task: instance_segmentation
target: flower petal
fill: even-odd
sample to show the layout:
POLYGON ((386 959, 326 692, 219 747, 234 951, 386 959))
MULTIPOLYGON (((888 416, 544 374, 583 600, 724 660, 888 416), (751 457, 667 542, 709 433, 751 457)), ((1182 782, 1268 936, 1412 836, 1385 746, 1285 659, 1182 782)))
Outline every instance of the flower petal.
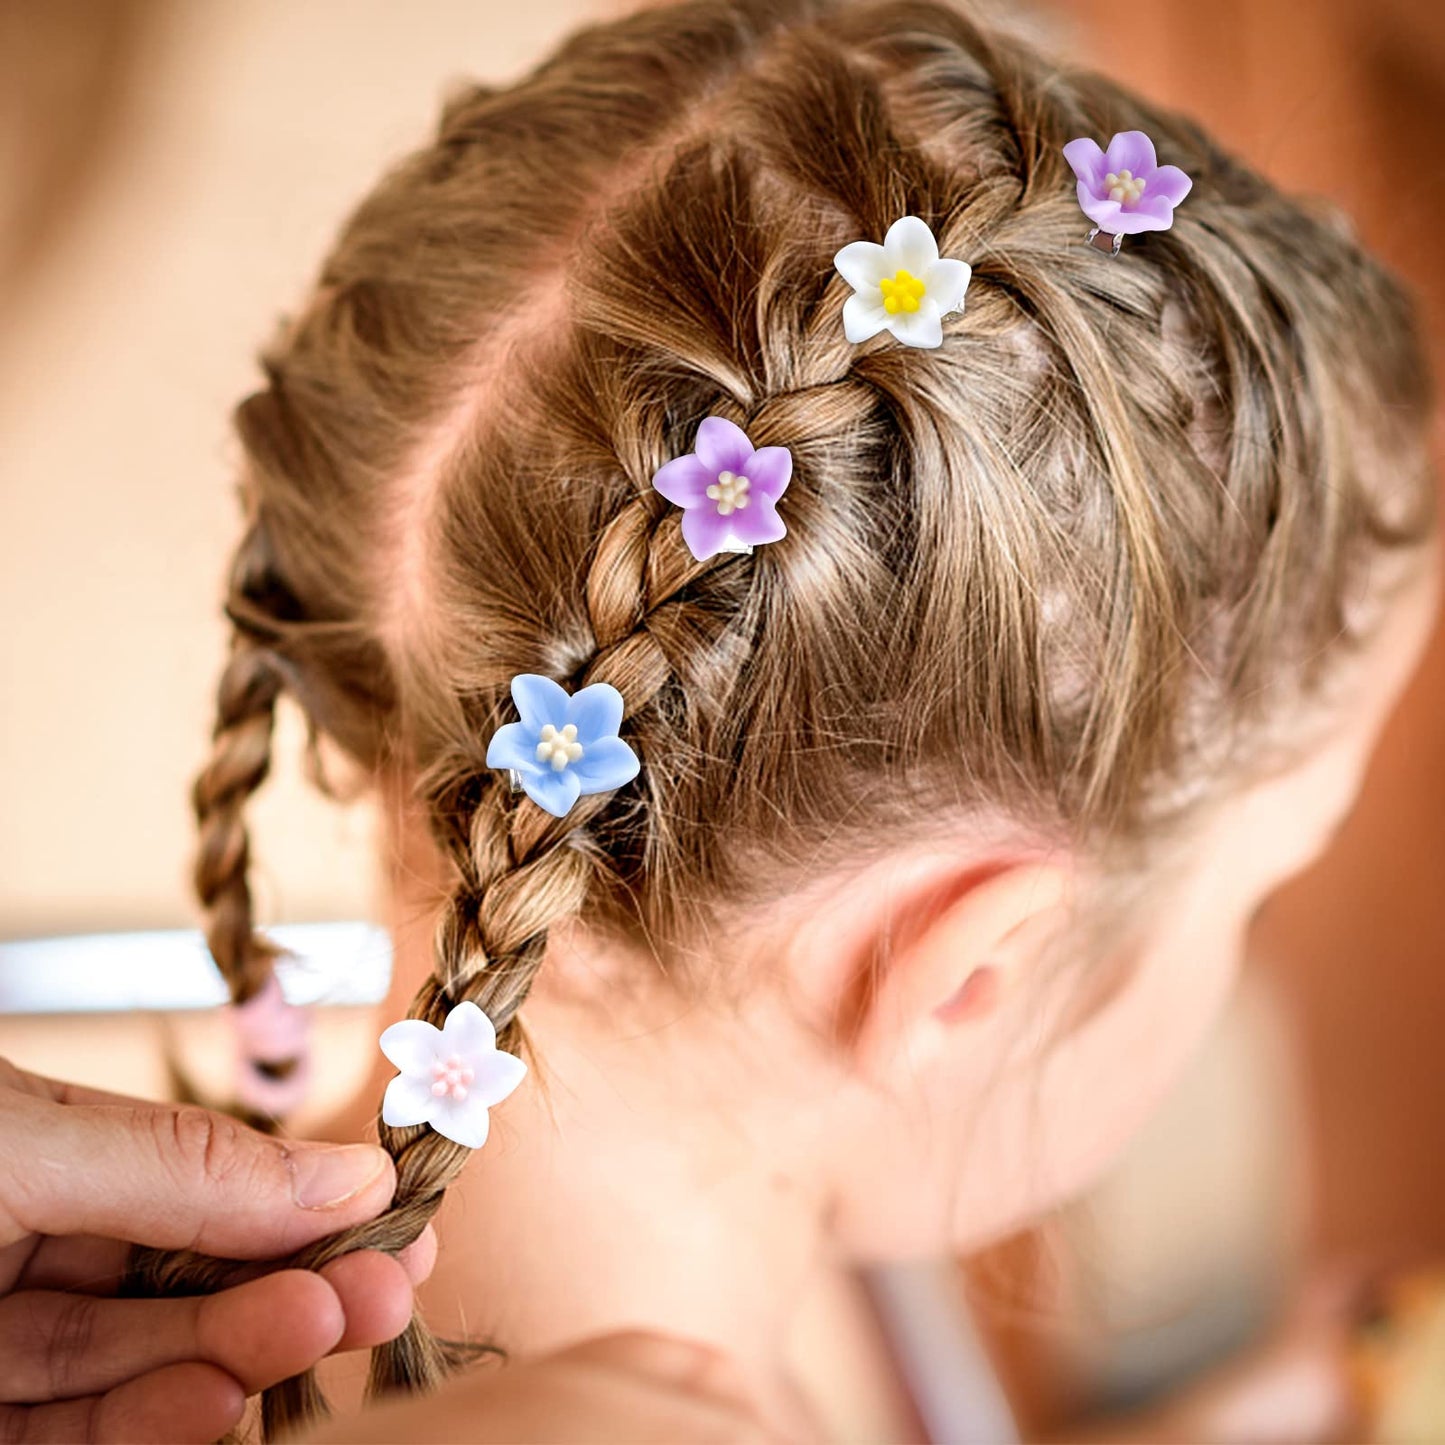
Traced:
POLYGON ((489 1117, 487 1109, 475 1092, 470 1091, 465 1099, 457 1100, 447 1097, 436 1100, 429 1123, 437 1132, 470 1149, 480 1148, 486 1141, 489 1131, 489 1117))
POLYGON ((1174 207, 1167 196, 1150 198, 1146 196, 1135 208, 1137 213, 1147 217, 1157 224, 1148 229, 1167 229, 1172 226, 1174 218, 1174 207))
POLYGON ((427 1123, 437 1101, 431 1092, 431 1080, 411 1077, 401 1073, 388 1084, 384 1094, 381 1114, 383 1122, 392 1127, 405 1127, 427 1123))
POLYGON ((755 506, 751 500, 749 506, 733 514, 729 519, 739 540, 750 545, 762 545, 780 540, 786 535, 787 529, 776 508, 774 501, 765 495, 758 495, 755 506))
POLYGON ((1130 208, 1124 209, 1108 229, 1117 234, 1130 235, 1148 231, 1169 229, 1173 220, 1173 209, 1165 197, 1152 200, 1146 198, 1130 208))
POLYGON ((468 1091, 468 1102, 475 1098, 489 1108, 501 1102, 515 1090, 529 1072, 527 1066, 518 1056, 499 1050, 485 1056, 474 1068, 474 1081, 468 1091))
POLYGON ((442 1038, 446 1051, 455 1051, 468 1057, 470 1063, 475 1056, 483 1056, 496 1049, 496 1034, 490 1017, 473 1001, 464 1001, 451 1009, 443 1023, 442 1038))
POLYGON ((1158 166, 1147 180, 1144 201, 1163 197, 1172 205, 1178 205, 1192 189, 1192 179, 1179 167, 1171 165, 1158 166))
POLYGON ((683 538, 696 560, 706 560, 720 550, 724 550, 731 518, 723 518, 713 505, 691 509, 684 512, 681 525, 683 538))
POLYGON ((880 292, 875 291, 855 293, 846 300, 843 307, 843 319, 846 339, 853 344, 865 341, 886 328, 890 318, 883 305, 880 292))
MULTIPOLYGON (((548 766, 540 768, 532 775, 523 775, 523 787, 527 795, 544 810, 558 817, 565 816, 580 795, 580 786, 573 767, 568 767, 558 771, 548 766)), ((699 513, 686 512, 683 519, 699 513)))
POLYGON ((608 683, 595 683, 581 689, 569 699, 566 721, 575 724, 578 730, 578 740, 588 752, 599 739, 617 735, 623 718, 624 701, 619 691, 608 683))
POLYGON ((1119 224, 1123 212, 1120 204, 1106 197, 1102 199, 1095 194, 1081 181, 1078 186, 1078 197, 1081 208, 1090 221, 1110 234, 1123 234, 1126 228, 1119 224))
POLYGON ((436 1057, 441 1037, 441 1031, 425 1020, 408 1018, 393 1024, 383 1031, 379 1040, 381 1051, 392 1064, 404 1073, 429 1072, 436 1057))
POLYGON ((699 426, 694 447, 695 452, 702 464, 712 472, 711 482, 723 470, 740 471, 743 463, 752 452, 753 448, 746 435, 736 424, 724 417, 707 417, 699 426))
POLYGON ((911 346, 929 348, 941 346, 943 338, 941 319, 937 305, 929 298, 925 298, 916 312, 901 312, 890 318, 890 329, 897 339, 911 346))
POLYGON ((581 793, 592 794, 611 790, 622 786, 637 776, 640 770, 640 762, 631 747, 619 738, 612 736, 603 738, 586 746, 583 757, 570 764, 567 771, 578 778, 581 793))
POLYGON ((1148 135, 1142 131, 1134 130, 1115 134, 1111 140, 1105 156, 1106 172, 1116 172, 1127 167, 1135 177, 1142 176, 1147 180, 1157 166, 1157 161, 1154 144, 1148 135))
POLYGON ((1096 192, 1107 169, 1104 153, 1093 138, 1084 137, 1073 140, 1062 147, 1062 153, 1080 182, 1096 192))
POLYGON ((920 278, 938 259, 939 255, 936 240, 930 228, 920 217, 906 216, 894 222, 885 236, 884 245, 886 271, 890 274, 901 266, 920 278))
POLYGON ((835 254, 834 265, 846 282, 856 290, 865 290, 877 287, 879 279, 887 273, 884 247, 874 242, 863 240, 847 244, 835 254))
POLYGON ((535 756, 537 741, 537 731, 530 731, 524 723, 514 722, 501 726, 490 740, 486 756, 486 763, 489 768, 513 768, 525 773, 537 771, 538 767, 535 756))
POLYGON ((669 501, 684 508, 697 505, 704 501, 706 487, 715 483, 716 475, 705 466, 695 454, 688 453, 664 464, 653 476, 652 486, 669 501))
POLYGON ((971 268, 968 263, 950 258, 940 258, 930 269, 928 274, 924 277, 927 293, 936 303, 941 315, 961 308, 971 277, 971 268))
POLYGON ((752 499, 760 495, 775 501, 787 488, 792 474, 792 456, 788 447, 770 446, 759 449, 746 462, 744 470, 750 481, 749 498, 750 506, 743 511, 751 510, 752 499))
POLYGON ((544 676, 523 673, 512 677, 511 692, 523 724, 535 737, 548 722, 560 725, 564 717, 568 699, 566 691, 552 679, 544 676))

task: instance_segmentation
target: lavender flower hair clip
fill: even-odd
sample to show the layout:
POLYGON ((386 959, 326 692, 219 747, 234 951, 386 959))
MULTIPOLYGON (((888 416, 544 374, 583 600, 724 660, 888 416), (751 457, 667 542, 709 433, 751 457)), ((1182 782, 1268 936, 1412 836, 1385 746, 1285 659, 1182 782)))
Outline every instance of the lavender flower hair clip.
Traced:
POLYGON ((940 257, 936 240, 929 226, 918 216, 904 216, 891 225, 881 245, 862 239, 846 245, 834 256, 835 268, 855 291, 843 306, 845 337, 852 343, 864 342, 885 328, 906 345, 929 348, 942 345, 942 318, 953 312, 963 313, 965 293, 971 278, 971 267, 964 261, 940 257))
POLYGON ((1158 164, 1154 144, 1148 135, 1138 130, 1114 134, 1105 152, 1090 138, 1078 138, 1063 146, 1063 154, 1076 175, 1079 205, 1094 224, 1086 243, 1117 257, 1124 235, 1171 228, 1174 209, 1192 189, 1192 179, 1178 166, 1158 164))
POLYGON ((655 474, 651 484, 660 494, 683 509, 682 536, 693 556, 701 562, 722 551, 752 554, 754 546, 781 540, 787 530, 775 507, 788 485, 792 470, 792 455, 786 447, 771 446, 757 449, 737 424, 715 415, 700 422, 693 451, 667 462, 655 474))
POLYGON ((641 769, 635 752, 617 736, 623 717, 623 699, 617 689, 606 683, 591 684, 570 695, 553 679, 533 674, 518 674, 512 679, 511 694, 521 720, 501 726, 490 740, 486 760, 488 767, 509 769, 512 791, 523 791, 542 808, 557 817, 564 816, 581 795, 610 791, 634 779, 641 769))
POLYGON ((381 1119, 391 1127, 428 1125, 444 1136, 471 1149, 481 1148, 489 1135, 489 1108, 509 1097, 528 1071, 524 1061, 496 1047, 496 1033, 491 1020, 474 1002, 466 1001, 449 1010, 441 1029, 422 1019, 405 1019, 389 1026, 380 1037, 381 1051, 400 1072, 385 1089, 381 1119))

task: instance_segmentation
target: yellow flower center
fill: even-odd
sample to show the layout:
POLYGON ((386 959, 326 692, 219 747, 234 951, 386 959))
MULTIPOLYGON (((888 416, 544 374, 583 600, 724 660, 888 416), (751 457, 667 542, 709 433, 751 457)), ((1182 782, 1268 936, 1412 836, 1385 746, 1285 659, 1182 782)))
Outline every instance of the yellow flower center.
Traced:
POLYGON ((1125 168, 1116 173, 1112 171, 1105 176, 1105 183, 1110 199, 1123 204, 1137 202, 1144 191, 1145 185, 1145 178, 1132 176, 1130 169, 1125 168))
POLYGON ((920 299, 925 295, 925 284, 907 270, 899 268, 893 278, 884 278, 879 282, 884 300, 884 308, 890 314, 919 311, 920 299))
POLYGON ((719 471, 717 482, 706 487, 706 496, 716 502, 719 515, 726 516, 747 505, 750 480, 746 475, 736 474, 728 470, 719 471))
POLYGON ((575 761, 583 756, 583 746, 576 742, 577 728, 575 724, 566 724, 559 732, 553 724, 547 723, 541 730, 535 753, 537 762, 549 763, 554 771, 561 771, 571 761, 575 761))

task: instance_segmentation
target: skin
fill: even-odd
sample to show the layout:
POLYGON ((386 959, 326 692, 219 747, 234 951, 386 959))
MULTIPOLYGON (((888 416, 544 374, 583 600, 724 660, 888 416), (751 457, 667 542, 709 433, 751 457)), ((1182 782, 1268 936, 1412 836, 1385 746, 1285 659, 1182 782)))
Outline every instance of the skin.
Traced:
POLYGON ((339 1147, 274 1140, 205 1110, 153 1104, 49 1081, 0 1063, 0 1441, 211 1441, 238 1423, 248 1395, 310 1366, 330 1352, 366 1348, 398 1335, 411 1315, 414 1283, 426 1275, 435 1256, 434 1240, 423 1235, 404 1257, 361 1251, 319 1271, 266 1271, 265 1261, 382 1212, 395 1188, 392 1161, 373 1145, 339 1147), (254 1261, 234 1286, 209 1297, 154 1300, 112 1299, 133 1243, 254 1261))
MULTIPOLYGON (((556 929, 525 1015, 538 1066, 527 1084, 494 1112, 491 1139, 449 1193, 439 1219, 445 1269, 421 1294, 433 1327, 484 1337, 525 1356, 598 1332, 636 1325, 691 1336, 730 1352, 773 1428, 796 1439, 816 1433, 806 1394, 789 1365, 789 1336, 800 1299, 862 1260, 968 1252, 1032 1221, 1097 1178, 1159 1101, 1216 1018, 1237 973, 1249 920, 1271 892, 1323 852, 1349 810, 1382 727, 1417 662, 1435 615, 1438 570, 1433 548, 1402 585, 1369 646, 1339 664, 1344 685, 1331 725, 1289 770, 1241 790, 1198 820, 1181 863, 1153 878, 1115 957, 1078 955, 1078 904, 1104 882, 1073 856, 1025 850, 979 832, 879 859, 845 877, 823 879, 784 906, 700 942, 687 979, 673 978, 576 925, 556 929)), ((444 876, 399 783, 390 792, 398 969, 386 1016, 397 1018, 430 967, 430 924, 444 876)), ((363 1130, 392 1071, 382 1059, 349 1128, 363 1130)))
POLYGON ((762 1445, 782 1441, 762 1424, 743 1390, 736 1370, 719 1352, 693 1342, 642 1332, 624 1332, 582 1343, 544 1358, 462 1377, 431 1398, 398 1400, 328 1425, 306 1439, 314 1445, 386 1445, 405 1440, 474 1445, 515 1445, 519 1441, 567 1441, 569 1445, 679 1445, 762 1445))

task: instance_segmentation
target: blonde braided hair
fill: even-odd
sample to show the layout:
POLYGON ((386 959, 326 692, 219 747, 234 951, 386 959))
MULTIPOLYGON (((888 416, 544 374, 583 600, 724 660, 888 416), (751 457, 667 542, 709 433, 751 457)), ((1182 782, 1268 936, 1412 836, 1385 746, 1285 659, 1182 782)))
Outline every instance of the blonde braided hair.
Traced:
MULTIPOLYGON (((455 95, 435 143, 391 171, 349 221, 312 302, 266 358, 269 384, 238 415, 263 566, 231 608, 248 641, 228 666, 216 750, 200 808, 213 948, 239 998, 265 963, 249 930, 241 804, 264 774, 258 755, 274 668, 316 727, 367 768, 399 767, 412 779, 454 880, 435 933, 434 970, 409 1011, 435 1024, 464 999, 490 1014, 502 1048, 523 1048, 518 1015, 559 922, 622 928, 660 952, 711 911, 936 826, 939 811, 989 807, 1095 849, 1143 835, 1170 807, 1225 786, 1257 756, 1286 697, 1313 694, 1351 628, 1344 601, 1375 555, 1425 535, 1432 495, 1422 439, 1429 400, 1409 305, 1388 276, 1325 219, 1295 206, 1185 123, 934 0, 686 0, 581 31, 516 86, 455 95), (484 765, 513 674, 617 687, 640 778, 552 819, 484 765), (649 479, 715 413, 795 457, 784 544, 698 565, 649 479), (946 252, 973 261, 968 308, 935 353, 844 341, 832 255, 906 213, 926 219, 946 252), (1185 215, 1116 264, 1083 247, 1065 141, 1144 128, 1197 179, 1185 215), (525 317, 534 270, 549 263, 566 282, 565 323, 481 366, 503 318, 525 317), (421 565, 398 586, 399 531, 421 565), (424 518, 397 497, 425 496, 424 518)), ((434 1213, 468 1152, 428 1129, 382 1129, 399 1181, 388 1213, 297 1255, 310 1267, 359 1247, 402 1249, 434 1213)), ((460 1356, 417 1321, 373 1358, 373 1388, 427 1388, 460 1356)), ((194 1290, 225 1276, 224 1262, 145 1257, 135 1288, 194 1290)), ((267 1393, 267 1430, 290 1427, 321 1406, 310 1375, 267 1393)))

